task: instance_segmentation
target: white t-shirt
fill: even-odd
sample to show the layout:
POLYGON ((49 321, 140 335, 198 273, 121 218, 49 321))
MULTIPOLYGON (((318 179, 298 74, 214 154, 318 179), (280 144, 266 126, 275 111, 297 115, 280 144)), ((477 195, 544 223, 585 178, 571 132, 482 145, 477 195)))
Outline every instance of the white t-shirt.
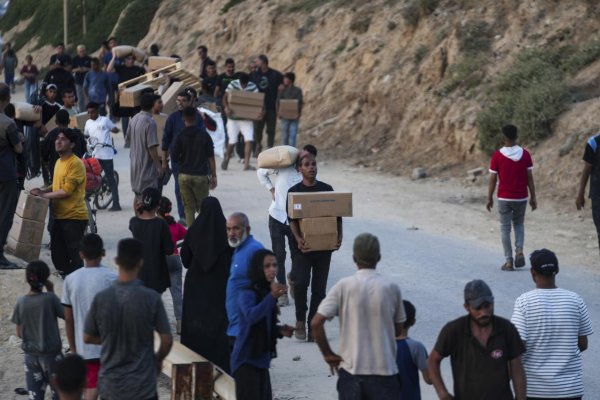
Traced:
POLYGON ((582 298, 575 293, 564 289, 536 289, 525 293, 516 299, 511 320, 518 330, 522 340, 526 343, 526 353, 522 356, 527 379, 527 396, 545 398, 566 398, 583 396, 582 364, 581 353, 578 347, 578 336, 590 336, 593 332, 587 308, 582 298))
POLYGON ((95 295, 99 292, 110 287, 117 278, 117 273, 102 265, 96 267, 86 267, 80 268, 68 275, 64 282, 62 298, 62 304, 72 307, 74 320, 75 340, 77 348, 77 352, 85 359, 99 359, 101 352, 101 345, 84 344, 83 337, 85 319, 95 295))
POLYGON ((317 312, 328 319, 339 316, 340 324, 340 347, 339 354, 342 358, 341 368, 354 375, 371 375, 390 376, 398 373, 396 358, 395 324, 404 322, 406 318, 399 287, 388 279, 377 273, 372 269, 360 269, 352 276, 344 278, 336 283, 319 306, 317 312))
POLYGON ((269 208, 269 214, 275 219, 282 223, 287 225, 288 221, 288 216, 286 207, 287 203, 288 190, 296 184, 302 181, 302 176, 296 169, 294 165, 285 168, 269 169, 258 168, 257 175, 260 182, 267 190, 271 190, 271 188, 275 188, 274 199, 269 208), (274 185, 270 177, 276 175, 276 180, 274 185))
POLYGON ((107 117, 103 116, 99 116, 96 120, 89 119, 86 122, 84 130, 84 134, 90 138, 90 143, 96 147, 94 147, 93 156, 98 159, 105 160, 112 160, 114 157, 114 151, 112 147, 105 147, 108 146, 112 146, 111 130, 117 126, 107 117))

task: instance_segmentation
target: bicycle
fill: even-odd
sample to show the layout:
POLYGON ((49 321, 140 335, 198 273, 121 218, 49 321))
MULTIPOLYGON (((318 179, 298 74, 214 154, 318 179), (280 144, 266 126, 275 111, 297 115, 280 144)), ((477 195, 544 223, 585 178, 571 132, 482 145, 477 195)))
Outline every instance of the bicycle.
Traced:
MULTIPOLYGON (((101 170, 100 174, 101 178, 101 182, 99 186, 93 190, 93 203, 96 209, 102 210, 107 208, 111 205, 113 200, 112 196, 112 192, 105 174, 104 170, 101 170)), ((96 138, 88 138, 88 150, 84 156, 84 159, 92 158, 93 149, 98 146, 107 147, 114 149, 114 146, 106 144, 97 143, 96 138)), ((119 184, 119 176, 117 171, 113 170, 113 176, 117 185, 119 184)))

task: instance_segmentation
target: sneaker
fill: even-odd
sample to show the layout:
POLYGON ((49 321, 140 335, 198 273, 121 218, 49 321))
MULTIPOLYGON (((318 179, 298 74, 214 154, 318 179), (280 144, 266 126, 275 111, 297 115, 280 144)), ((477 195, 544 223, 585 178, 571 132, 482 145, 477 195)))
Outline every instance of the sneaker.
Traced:
POLYGON ((515 267, 517 268, 521 268, 525 266, 526 261, 522 251, 521 252, 517 252, 515 258, 515 267))
POLYGON ((120 205, 119 204, 115 204, 117 205, 114 205, 110 208, 107 210, 110 212, 121 211, 122 209, 120 205))
POLYGON ((279 296, 278 302, 278 306, 280 307, 284 307, 289 305, 289 299, 287 294, 285 294, 280 297, 279 296))
POLYGON ((294 331, 294 335, 297 340, 304 341, 307 339, 305 322, 301 321, 296 321, 296 326, 294 331))
POLYGON ((293 300, 294 298, 294 288, 295 282, 291 279, 290 274, 289 272, 287 275, 287 281, 289 290, 288 291, 289 295, 293 300))
POLYGON ((4 255, 0 253, 0 269, 5 270, 9 270, 20 269, 17 264, 8 260, 4 255))

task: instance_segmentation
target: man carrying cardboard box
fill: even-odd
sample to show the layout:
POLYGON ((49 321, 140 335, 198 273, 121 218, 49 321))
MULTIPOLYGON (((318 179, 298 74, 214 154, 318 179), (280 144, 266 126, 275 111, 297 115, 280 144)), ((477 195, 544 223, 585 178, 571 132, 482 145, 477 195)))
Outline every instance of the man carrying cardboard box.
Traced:
MULTIPOLYGON (((313 337, 309 326, 308 337, 306 331, 306 322, 310 322, 316 313, 319 305, 325 296, 332 251, 333 250, 314 251, 309 247, 303 236, 300 226, 300 220, 290 218, 290 227, 294 240, 294 244, 300 250, 293 261, 292 268, 289 278, 289 282, 294 294, 296 313, 296 324, 295 337, 299 340, 313 341, 313 337), (311 299, 307 317, 307 293, 309 284, 311 284, 311 299)), ((298 157, 297 167, 302 176, 302 181, 289 189, 288 193, 303 192, 316 192, 333 191, 332 186, 317 180, 317 164, 315 156, 304 150, 298 157)), ((340 249, 343 237, 342 218, 338 216, 337 221, 338 240, 334 250, 340 249)))
POLYGON ((11 89, 6 85, 0 82, 0 269, 12 269, 17 268, 16 264, 9 261, 4 255, 4 247, 10 229, 13 223, 13 218, 17 204, 19 193, 19 188, 17 178, 16 159, 16 155, 22 153, 23 149, 23 145, 15 122, 4 114, 5 107, 10 103, 11 97, 11 89))
POLYGON ((292 72, 288 72, 284 75, 283 84, 284 88, 279 94, 277 101, 277 114, 280 119, 282 139, 282 145, 296 146, 296 140, 299 122, 301 116, 303 105, 303 96, 302 91, 299 87, 295 86, 295 81, 296 75, 292 72))

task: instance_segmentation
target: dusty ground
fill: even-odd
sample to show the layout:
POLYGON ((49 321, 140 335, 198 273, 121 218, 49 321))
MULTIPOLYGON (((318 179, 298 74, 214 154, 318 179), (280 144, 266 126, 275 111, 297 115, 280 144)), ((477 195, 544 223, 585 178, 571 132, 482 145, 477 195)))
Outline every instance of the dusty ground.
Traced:
MULTIPOLYGON (((326 148, 321 150, 319 177, 339 190, 351 190, 354 194, 354 217, 345 219, 345 238, 342 249, 333 256, 329 285, 333 285, 337 280, 354 272, 351 257, 352 240, 359 232, 368 231, 380 236, 383 258, 378 270, 400 284, 405 296, 416 305, 418 321, 410 336, 421 340, 430 350, 442 325, 447 321, 462 315, 462 289, 468 280, 479 278, 487 280, 495 294, 497 315, 510 317, 514 301, 519 294, 534 287, 527 271, 508 273, 499 271, 502 256, 496 213, 487 213, 484 207, 485 182, 468 183, 461 177, 440 180, 432 178, 414 182, 402 177, 394 177, 371 169, 349 167, 341 161, 328 161, 326 148)), ((547 246, 557 253, 562 266, 558 281, 559 285, 579 292, 586 300, 596 329, 600 316, 600 305, 597 297, 600 274, 597 243, 589 208, 580 213, 575 210, 573 196, 559 202, 545 194, 545 188, 539 187, 539 210, 526 215, 526 251, 547 246)), ((335 378, 330 376, 316 345, 285 338, 279 345, 279 358, 273 361, 271 372, 276 399, 336 399, 335 378)), ((25 397, 13 395, 13 388, 24 385, 22 356, 10 317, 16 298, 27 292, 23 271, 0 271, 0 400, 25 397)), ((259 184, 254 173, 241 171, 241 164, 232 163, 229 171, 219 173, 219 187, 212 193, 219 198, 226 214, 240 209, 249 215, 253 234, 269 247, 267 212, 270 196, 259 184)), ((98 212, 99 232, 105 240, 107 252, 106 264, 112 266, 117 240, 129 236, 128 221, 132 214, 128 170, 128 151, 122 148, 122 136, 117 135, 116 167, 121 177, 120 192, 124 209, 121 213, 98 212)), ((591 362, 599 359, 600 351, 595 337, 591 337, 589 350, 584 354, 584 375, 587 399, 600 399, 600 373, 591 362)), ((338 329, 336 320, 325 325, 334 349, 338 344, 338 329)), ((285 307, 281 319, 289 324, 294 322, 293 307, 285 307)), ((160 386, 160 398, 169 399, 168 381, 163 377, 160 386)), ((430 387, 422 387, 425 399, 434 399, 434 393, 430 387)), ((173 321, 170 294, 166 293, 163 298, 173 321)), ((62 282, 54 277, 57 295, 61 294, 62 282)), ((450 387, 449 364, 444 363, 445 376, 450 387)), ((167 196, 173 197, 172 184, 164 190, 167 196)), ((27 182, 27 188, 34 188, 40 179, 27 182)), ((46 249, 40 257, 49 263, 49 254, 46 249)), ((300 133, 301 144, 306 141, 300 133)))

